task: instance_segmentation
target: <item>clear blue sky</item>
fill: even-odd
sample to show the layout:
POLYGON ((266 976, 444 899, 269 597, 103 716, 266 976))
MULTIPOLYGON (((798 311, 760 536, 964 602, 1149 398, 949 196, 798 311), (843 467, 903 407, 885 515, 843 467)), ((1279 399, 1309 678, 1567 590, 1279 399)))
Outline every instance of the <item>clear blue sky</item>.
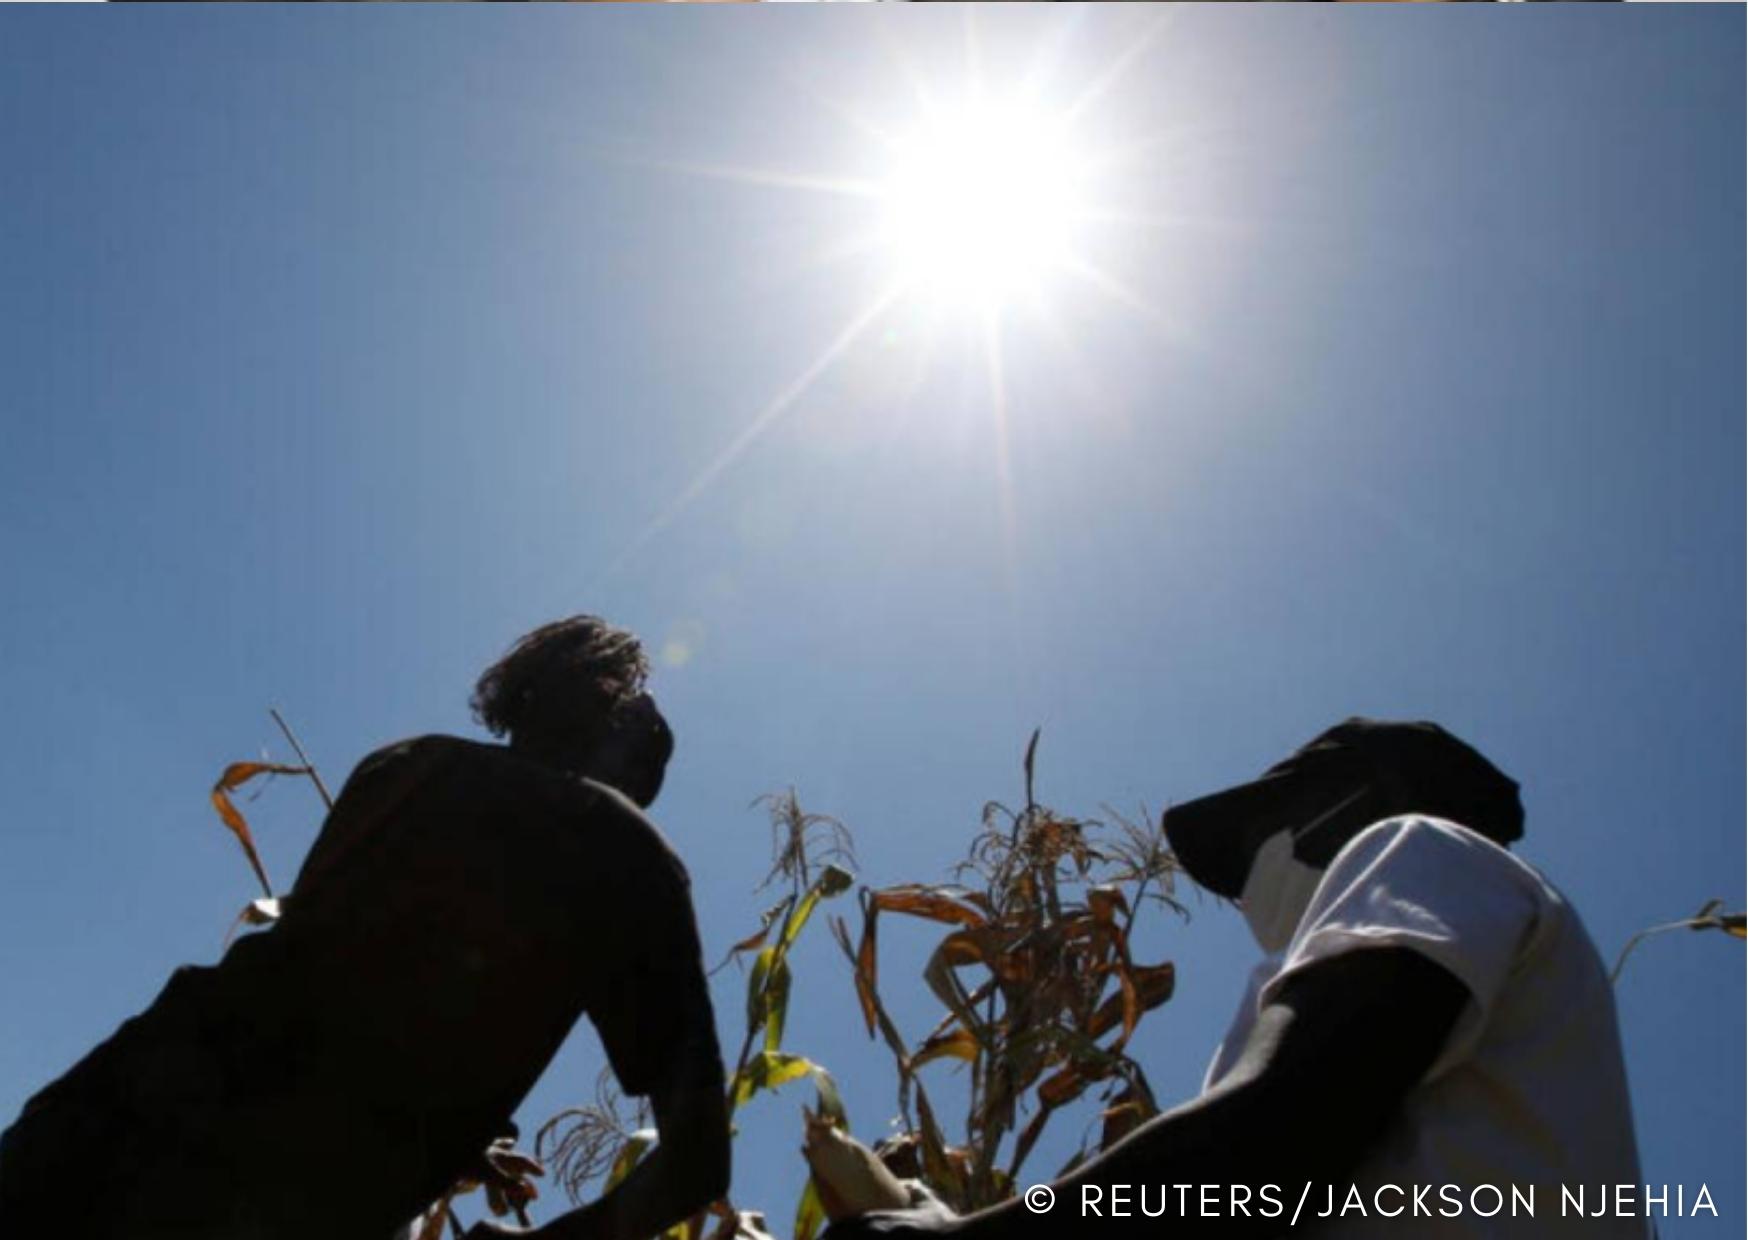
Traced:
MULTIPOLYGON (((1603 953, 1716 895, 1743 904, 1743 13, 1738 7, 1200 11, 997 9, 977 14, 977 61, 994 88, 1039 65, 1045 99, 1087 97, 1072 122, 1113 215, 1080 240, 1106 278, 1053 277, 1042 295, 1053 329, 1022 305, 1002 313, 1000 418, 977 323, 901 299, 746 438, 890 278, 882 252, 835 253, 869 221, 867 200, 703 168, 865 178, 879 162, 862 120, 905 124, 915 82, 953 96, 967 73, 963 14, 921 9, 114 9, 0 11, 0 563, 9 589, 1 614, 0 1117, 148 1001, 178 962, 211 960, 252 883, 204 795, 222 764, 277 744, 264 708, 283 705, 333 782, 377 744, 418 731, 474 733, 464 706, 473 675, 524 628, 589 609, 686 648, 655 676, 680 746, 657 816, 688 860, 713 956, 755 921, 768 844, 754 796, 788 785, 855 828, 869 882, 944 877, 989 797, 1015 797, 1024 738, 1042 724, 1041 794, 1066 810, 1165 805, 1249 775, 1348 713, 1440 719, 1523 781, 1530 825, 1521 852, 1573 898, 1603 953)), ((1664 1236, 1742 1233, 1744 955, 1722 935, 1680 935, 1646 945, 1618 992, 1647 1180, 1711 1186, 1722 1220, 1666 1222, 1664 1236)), ((1255 950, 1233 911, 1206 901, 1147 945, 1179 962, 1182 984, 1140 1051, 1163 1098, 1191 1094, 1255 950)), ((823 935, 802 949, 789 1043, 837 1071, 859 1133, 878 1137, 892 1109, 890 1064, 862 1035, 846 971, 823 935)), ((735 1196, 786 1221, 800 1183, 798 1091, 747 1114, 735 1196)), ((273 874, 288 882, 319 818, 308 790, 284 784, 253 806, 273 874)), ((585 1026, 529 1102, 525 1123, 588 1094, 601 1054, 585 1026)), ((738 1042, 739 979, 717 978, 723 1039, 738 1042)), ((934 1019, 919 981, 897 1014, 915 1032, 934 1019)), ((1067 1121, 1041 1168, 1079 1135, 1067 1121)))

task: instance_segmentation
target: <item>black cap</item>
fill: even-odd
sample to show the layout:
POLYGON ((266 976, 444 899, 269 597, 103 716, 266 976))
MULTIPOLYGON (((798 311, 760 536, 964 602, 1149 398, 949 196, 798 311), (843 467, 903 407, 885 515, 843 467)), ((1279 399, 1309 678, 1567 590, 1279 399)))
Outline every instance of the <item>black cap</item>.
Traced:
POLYGON ((1523 816, 1517 784, 1469 746, 1434 723, 1381 721, 1354 717, 1324 732, 1255 780, 1168 809, 1161 824, 1179 861, 1194 880, 1216 894, 1235 899, 1241 892, 1255 853, 1265 839, 1281 830, 1292 831, 1296 858, 1322 869, 1348 841, 1372 823, 1397 815, 1419 813, 1451 820, 1505 846, 1523 835, 1523 816))

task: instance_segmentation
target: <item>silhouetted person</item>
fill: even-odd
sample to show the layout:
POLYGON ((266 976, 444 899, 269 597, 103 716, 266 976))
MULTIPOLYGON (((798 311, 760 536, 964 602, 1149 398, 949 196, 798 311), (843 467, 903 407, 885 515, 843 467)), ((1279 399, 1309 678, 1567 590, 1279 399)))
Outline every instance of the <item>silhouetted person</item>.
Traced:
POLYGON ((1237 902, 1264 954, 1197 1099, 1154 1119, 1054 1184, 1054 1208, 1034 1214, 1019 1199, 961 1218, 940 1210, 869 1214, 833 1227, 826 1240, 943 1235, 979 1240, 1142 1231, 1151 1236, 1497 1237, 1645 1237, 1642 1217, 1561 1217, 1560 1186, 1586 1186, 1592 1210, 1603 1185, 1638 1185, 1640 1174, 1611 987, 1591 940, 1564 897, 1506 847, 1523 833, 1517 785, 1471 748, 1434 725, 1351 719, 1321 735, 1256 780, 1170 809, 1162 823, 1180 864, 1201 886, 1237 902), (1511 1187, 1535 1188, 1535 1217, 1512 1216, 1511 1187), (1349 1186, 1358 1188, 1360 1210, 1349 1209, 1349 1186), (1455 1189, 1458 1212, 1440 1190, 1455 1189))
POLYGON ((349 777, 272 929, 240 939, 217 966, 179 969, 154 1004, 32 1100, 0 1142, 0 1235, 130 1239, 387 1238, 475 1167, 583 1013, 590 1015, 623 1089, 651 1100, 661 1144, 614 1192, 539 1229, 547 1236, 645 1240, 725 1193, 730 1171, 723 1074, 685 869, 641 810, 658 794, 673 737, 642 684, 648 667, 637 639, 592 617, 576 617, 531 632, 481 678, 472 704, 478 717, 507 747, 430 735, 373 752, 349 777))

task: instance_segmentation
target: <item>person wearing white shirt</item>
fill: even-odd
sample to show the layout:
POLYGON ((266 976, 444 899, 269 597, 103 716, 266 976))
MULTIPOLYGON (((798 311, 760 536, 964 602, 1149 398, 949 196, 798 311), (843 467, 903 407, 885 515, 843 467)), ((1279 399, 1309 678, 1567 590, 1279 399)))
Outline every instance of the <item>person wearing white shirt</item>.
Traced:
POLYGON ((1087 1213, 1101 1188, 1127 1186, 1129 1226, 1172 1235, 1265 1236, 1290 1232, 1352 1240, 1401 1235, 1451 1240, 1522 1236, 1644 1240, 1648 1222, 1620 1209, 1613 1186, 1640 1186, 1640 1170, 1611 987, 1597 952, 1573 908, 1537 871, 1507 851, 1524 829, 1517 785, 1476 751, 1434 724, 1351 719, 1325 732, 1255 780, 1169 809, 1162 824, 1182 867, 1207 890, 1236 901, 1265 955, 1209 1068, 1202 1096, 1152 1120, 1054 1185, 1055 1207, 1036 1214, 1019 1199, 961 1218, 938 1209, 872 1214, 834 1227, 827 1239, 944 1234, 975 1239, 1061 1235, 1065 1226, 1123 1227, 1110 1209, 1087 1213))

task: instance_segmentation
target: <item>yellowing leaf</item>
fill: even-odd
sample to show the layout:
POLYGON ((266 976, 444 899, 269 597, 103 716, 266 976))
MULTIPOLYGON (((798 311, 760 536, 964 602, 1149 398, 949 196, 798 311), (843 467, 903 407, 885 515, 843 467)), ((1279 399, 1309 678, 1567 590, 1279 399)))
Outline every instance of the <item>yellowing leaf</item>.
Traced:
POLYGON ((776 948, 766 947, 760 951, 756 958, 748 981, 746 1014, 749 1035, 764 1026, 767 1016, 766 995, 766 984, 770 969, 776 958, 776 948))
POLYGON ((774 1091, 781 1086, 815 1071, 817 1066, 802 1056, 779 1052, 765 1051, 751 1057, 732 1082, 734 1106, 744 1105, 756 1092, 762 1089, 774 1091))
POLYGON ((772 970, 768 973, 765 986, 765 1034, 764 1043, 766 1051, 777 1051, 780 1047, 785 1024, 791 984, 791 974, 785 958, 779 958, 772 970))
POLYGON ((640 1129, 628 1138, 615 1157, 602 1188, 603 1195, 614 1188, 626 1178, 655 1143, 656 1133, 654 1129, 640 1129))
POLYGON ((975 1061, 981 1049, 974 1035, 962 1025, 955 1025, 949 1032, 930 1038, 921 1046, 911 1060, 913 1069, 935 1060, 950 1057, 969 1062, 975 1061))
POLYGON ((818 1186, 814 1178, 810 1175, 797 1206, 793 1229, 793 1240, 814 1240, 828 1220, 821 1201, 818 1186))

